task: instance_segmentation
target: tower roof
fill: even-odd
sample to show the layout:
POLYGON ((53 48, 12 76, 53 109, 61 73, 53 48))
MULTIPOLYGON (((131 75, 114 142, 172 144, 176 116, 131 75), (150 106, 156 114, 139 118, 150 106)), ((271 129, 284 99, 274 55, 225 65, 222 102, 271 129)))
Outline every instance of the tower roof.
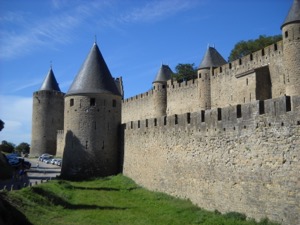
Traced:
POLYGON ((288 24, 295 23, 300 23, 300 0, 294 0, 292 7, 291 7, 287 16, 284 22, 281 27, 281 28, 286 25, 288 24))
POLYGON ((171 78, 173 74, 173 73, 169 66, 168 65, 164 65, 162 64, 153 82, 153 83, 156 82, 165 82, 170 79, 171 79, 171 78))
POLYGON ((208 47, 208 48, 199 66, 199 69, 201 69, 213 67, 218 67, 222 65, 227 63, 226 61, 216 49, 212 47, 208 47))
POLYGON ((61 91, 59 87, 53 72, 52 67, 51 67, 42 85, 40 89, 41 92, 41 90, 54 91, 59 91, 59 92, 61 91))
POLYGON ((106 93, 111 94, 120 95, 114 80, 112 77, 110 72, 98 47, 96 43, 94 43, 86 59, 82 65, 78 73, 73 82, 66 95, 78 94, 93 93, 106 93))

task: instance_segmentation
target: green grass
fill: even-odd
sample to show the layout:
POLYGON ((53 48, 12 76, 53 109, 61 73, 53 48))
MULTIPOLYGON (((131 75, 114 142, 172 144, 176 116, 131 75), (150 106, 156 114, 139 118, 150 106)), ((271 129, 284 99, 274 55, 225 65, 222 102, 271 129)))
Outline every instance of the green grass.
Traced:
MULTIPOLYGON (((58 224, 67 225, 97 225, 151 225, 187 225, 191 224, 214 225, 252 225, 256 224, 265 225, 275 224, 267 220, 257 223, 252 220, 247 220, 243 214, 235 213, 230 213, 223 215, 217 212, 208 212, 197 207, 189 201, 176 199, 165 194, 148 191, 138 186, 131 180, 121 175, 111 177, 80 182, 73 182, 61 180, 53 181, 36 186, 22 189, 23 190, 2 193, 0 197, 13 206, 17 212, 26 216, 30 224, 42 225, 50 224, 54 225, 58 224)), ((0 211, 7 217, 1 220, 8 220, 7 216, 12 210, 0 204, 0 211), (6 210, 5 215, 2 210, 6 210)), ((18 216, 12 215, 10 218, 15 218, 18 216)))

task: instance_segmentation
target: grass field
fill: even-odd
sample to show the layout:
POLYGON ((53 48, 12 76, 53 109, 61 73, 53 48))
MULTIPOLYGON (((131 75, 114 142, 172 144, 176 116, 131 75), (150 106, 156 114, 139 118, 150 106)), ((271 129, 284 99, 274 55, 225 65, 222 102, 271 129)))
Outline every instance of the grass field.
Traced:
POLYGON ((255 225, 253 224, 268 225, 274 224, 265 219, 258 224, 252 220, 246 220, 244 215, 237 213, 230 213, 223 215, 217 212, 208 212, 197 207, 187 200, 180 200, 161 193, 151 192, 144 189, 138 186, 131 180, 121 175, 111 177, 80 182, 75 182, 60 180, 53 181, 36 186, 27 188, 17 191, 0 193, 0 223, 11 224, 58 225, 162 225, 190 225, 194 224, 211 225, 255 225))

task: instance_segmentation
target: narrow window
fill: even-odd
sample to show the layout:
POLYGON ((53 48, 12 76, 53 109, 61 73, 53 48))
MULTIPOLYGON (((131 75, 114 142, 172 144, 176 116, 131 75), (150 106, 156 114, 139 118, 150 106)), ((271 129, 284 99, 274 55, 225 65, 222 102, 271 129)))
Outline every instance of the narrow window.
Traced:
POLYGON ((237 105, 236 108, 237 112, 236 110, 237 116, 237 118, 241 118, 242 116, 241 105, 237 105))
POLYGON ((187 123, 190 124, 191 118, 191 117, 190 113, 187 113, 187 123))
POLYGON ((219 70, 220 73, 222 73, 222 67, 220 67, 219 70))
POLYGON ((229 69, 233 68, 232 67, 232 64, 230 62, 229 64, 229 69))
POLYGON ((138 128, 140 128, 140 120, 138 120, 138 128))
POLYGON ((246 78, 246 84, 248 87, 248 78, 246 78))
POLYGON ((263 57, 265 54, 265 52, 263 48, 261 52, 262 54, 263 57))
POLYGON ((289 37, 288 36, 288 31, 285 31, 285 38, 289 37))
POLYGON ((116 107, 116 100, 113 100, 112 103, 112 107, 116 107))
POLYGON ((242 65, 242 59, 239 59, 239 65, 242 65))
POLYGON ((199 78, 201 78, 201 73, 199 73, 199 78))
POLYGON ((165 85, 162 85, 162 88, 165 89, 165 85))
POLYGON ((286 112, 291 111, 291 100, 290 96, 285 96, 286 98, 286 112))
POLYGON ((148 119, 146 119, 146 127, 148 127, 148 119))
POLYGON ((277 43, 275 43, 274 46, 274 50, 277 51, 278 49, 277 43))
POLYGON ((70 99, 70 106, 73 106, 74 104, 74 99, 70 99))
POLYGON ((178 117, 176 113, 175 116, 175 124, 178 124, 178 117))
POLYGON ((221 121, 222 119, 222 111, 220 107, 219 109, 218 107, 217 112, 218 121, 221 121))
POLYGON ((201 122, 205 122, 205 111, 203 110, 201 110, 201 122))
POLYGON ((259 101, 259 114, 261 115, 265 113, 264 102, 265 101, 259 101))
POLYGON ((90 101, 90 106, 95 106, 96 105, 96 101, 95 98, 91 98, 90 101))
POLYGON ((167 117, 165 115, 164 120, 164 125, 168 124, 167 123, 167 117))
POLYGON ((131 129, 133 129, 133 121, 131 121, 131 125, 130 123, 131 126, 131 129))
POLYGON ((250 54, 250 61, 254 60, 253 59, 253 54, 250 54))
POLYGON ((155 117, 154 122, 154 126, 157 126, 157 119, 155 117))

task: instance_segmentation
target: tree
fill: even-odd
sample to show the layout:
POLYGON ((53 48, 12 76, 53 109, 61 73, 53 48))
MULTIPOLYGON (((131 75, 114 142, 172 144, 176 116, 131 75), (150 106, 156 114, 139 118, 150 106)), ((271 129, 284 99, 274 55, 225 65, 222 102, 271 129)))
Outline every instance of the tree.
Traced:
POLYGON ((23 154, 28 153, 29 153, 30 149, 30 145, 27 143, 23 142, 21 143, 17 146, 16 146, 15 150, 19 152, 20 153, 25 153, 23 154))
POLYGON ((0 151, 2 151, 8 153, 12 153, 14 151, 15 145, 12 143, 8 142, 4 140, 3 140, 0 146, 0 151))
POLYGON ((245 41, 241 41, 235 44, 234 48, 232 50, 228 59, 229 61, 230 62, 240 58, 251 53, 259 50, 267 46, 277 42, 281 40, 283 36, 279 35, 271 36, 260 35, 258 39, 245 41))
POLYGON ((5 124, 0 118, 0 131, 4 128, 4 124, 5 124))
POLYGON ((194 63, 190 64, 183 64, 179 63, 175 68, 176 72, 173 76, 173 78, 179 82, 185 81, 193 79, 197 77, 197 70, 194 66, 194 63))

